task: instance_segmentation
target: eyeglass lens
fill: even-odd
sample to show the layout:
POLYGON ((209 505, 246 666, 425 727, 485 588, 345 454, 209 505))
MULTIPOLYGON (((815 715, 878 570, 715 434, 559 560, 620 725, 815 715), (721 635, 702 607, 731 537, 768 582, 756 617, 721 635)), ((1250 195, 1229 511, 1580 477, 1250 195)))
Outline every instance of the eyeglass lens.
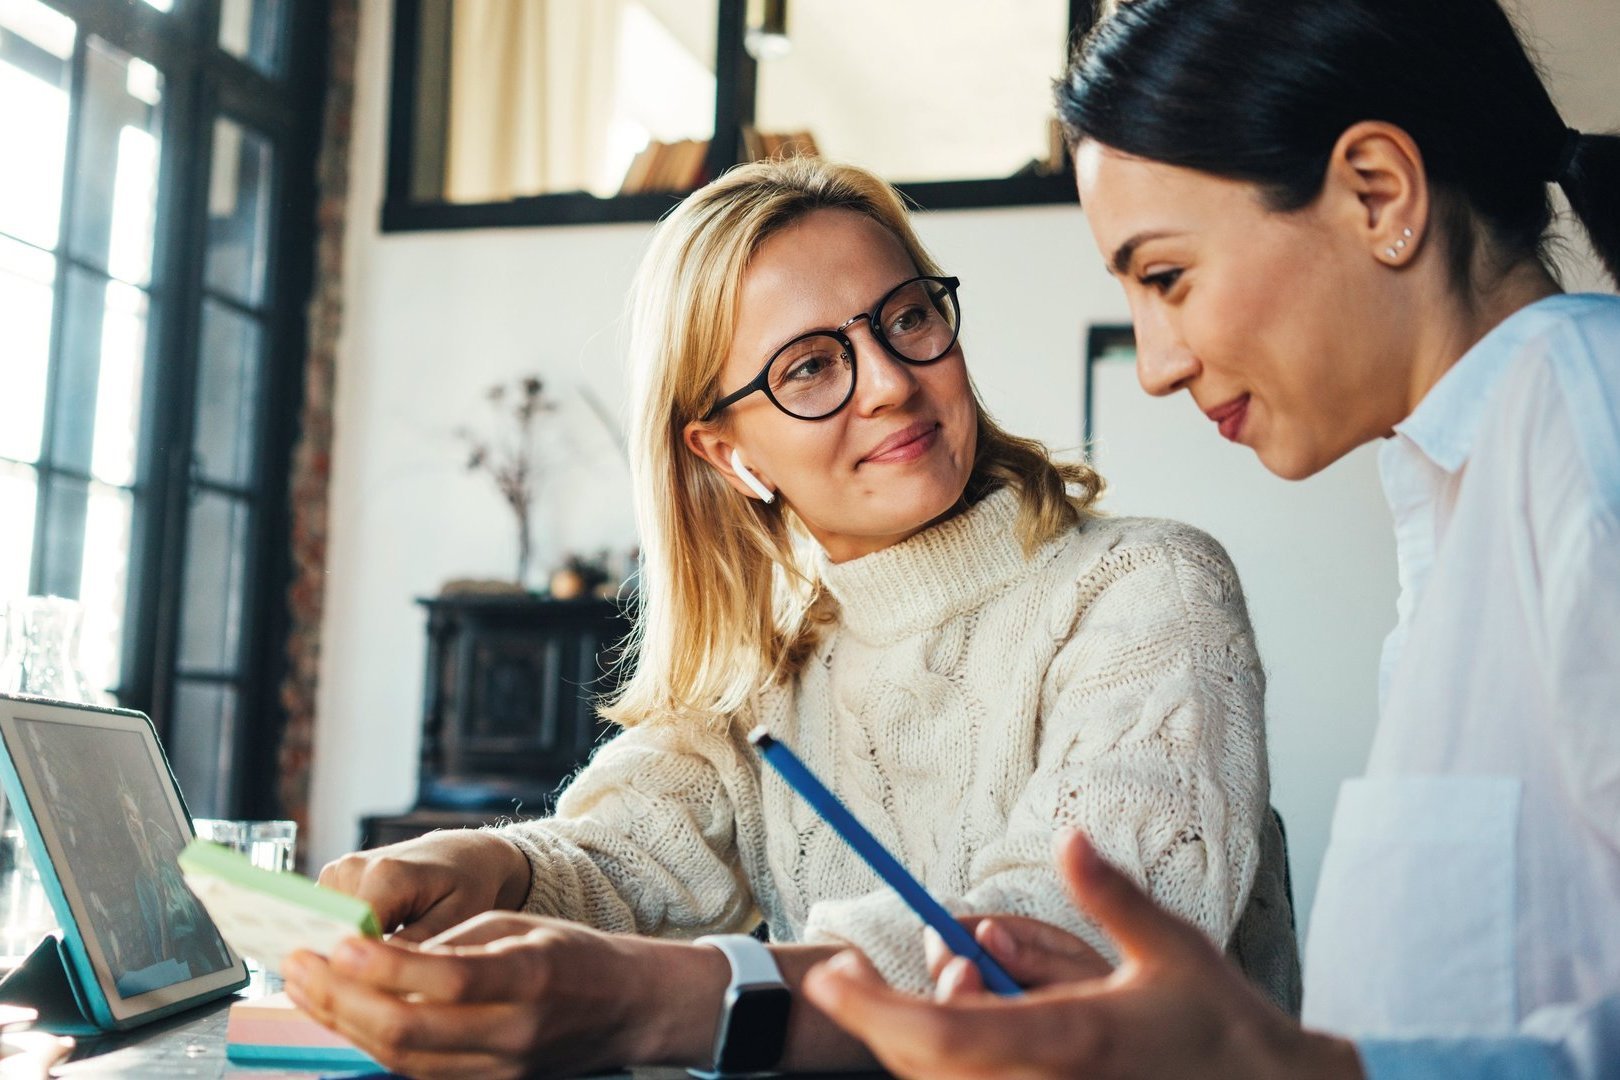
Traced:
MULTIPOLYGON (((852 391, 854 376, 853 357, 846 351, 844 338, 818 331, 790 342, 772 360, 766 382, 771 396, 785 410, 802 418, 819 418, 839 409, 852 391)), ((940 359, 954 344, 959 323, 958 309, 950 290, 938 282, 919 280, 907 282, 883 299, 872 332, 896 356, 913 363, 927 363, 940 359)))

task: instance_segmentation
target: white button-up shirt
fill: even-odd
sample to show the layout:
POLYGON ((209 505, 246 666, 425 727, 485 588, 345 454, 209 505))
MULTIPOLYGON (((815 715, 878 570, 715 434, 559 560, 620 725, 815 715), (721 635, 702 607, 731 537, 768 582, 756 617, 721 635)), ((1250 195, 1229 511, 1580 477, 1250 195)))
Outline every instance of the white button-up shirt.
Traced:
POLYGON ((1402 595, 1381 668, 1381 716, 1366 777, 1346 783, 1340 795, 1307 943, 1304 1018, 1310 1024, 1356 1037, 1371 1076, 1620 1076, 1620 296, 1551 297, 1513 314, 1458 361, 1382 448, 1380 466, 1395 522, 1402 595))

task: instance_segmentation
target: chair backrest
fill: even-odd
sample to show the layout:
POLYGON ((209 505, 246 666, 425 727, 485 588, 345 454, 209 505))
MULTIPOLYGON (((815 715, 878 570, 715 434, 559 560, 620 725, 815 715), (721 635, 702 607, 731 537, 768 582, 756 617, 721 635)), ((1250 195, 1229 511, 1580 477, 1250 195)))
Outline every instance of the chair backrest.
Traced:
POLYGON ((1288 853, 1286 826, 1280 813, 1273 805, 1269 810, 1281 840, 1283 887, 1288 903, 1289 926, 1297 938, 1298 930, 1294 891, 1292 886, 1291 863, 1288 853))

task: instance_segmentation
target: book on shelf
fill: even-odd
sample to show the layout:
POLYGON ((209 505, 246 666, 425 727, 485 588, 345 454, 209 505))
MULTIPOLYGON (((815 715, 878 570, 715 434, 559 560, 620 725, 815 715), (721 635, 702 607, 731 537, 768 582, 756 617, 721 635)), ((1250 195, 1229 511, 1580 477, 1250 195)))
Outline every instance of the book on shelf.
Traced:
POLYGON ((782 133, 762 131, 751 125, 743 125, 742 138, 745 160, 767 160, 801 155, 820 156, 819 146, 810 130, 782 133))
POLYGON ((633 158, 627 169, 619 190, 620 195, 636 194, 644 190, 652 169, 655 157, 661 144, 655 141, 651 141, 633 158))
POLYGON ((633 159, 620 186, 619 193, 625 195, 653 192, 674 192, 692 190, 704 179, 709 140, 684 139, 669 143, 653 140, 633 159))

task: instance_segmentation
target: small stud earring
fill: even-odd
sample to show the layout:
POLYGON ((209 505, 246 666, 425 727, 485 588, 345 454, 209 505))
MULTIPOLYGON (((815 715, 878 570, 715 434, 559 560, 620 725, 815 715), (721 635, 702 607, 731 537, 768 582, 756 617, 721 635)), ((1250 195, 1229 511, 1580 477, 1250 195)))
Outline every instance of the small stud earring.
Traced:
POLYGON ((1403 230, 1403 237, 1410 240, 1414 235, 1414 231, 1409 227, 1405 227, 1403 230))
POLYGON ((1387 257, 1393 260, 1398 258, 1398 252, 1394 247, 1385 248, 1387 257))
POLYGON ((1398 239, 1393 247, 1397 250, 1404 250, 1407 246, 1407 241, 1404 239, 1398 239))

